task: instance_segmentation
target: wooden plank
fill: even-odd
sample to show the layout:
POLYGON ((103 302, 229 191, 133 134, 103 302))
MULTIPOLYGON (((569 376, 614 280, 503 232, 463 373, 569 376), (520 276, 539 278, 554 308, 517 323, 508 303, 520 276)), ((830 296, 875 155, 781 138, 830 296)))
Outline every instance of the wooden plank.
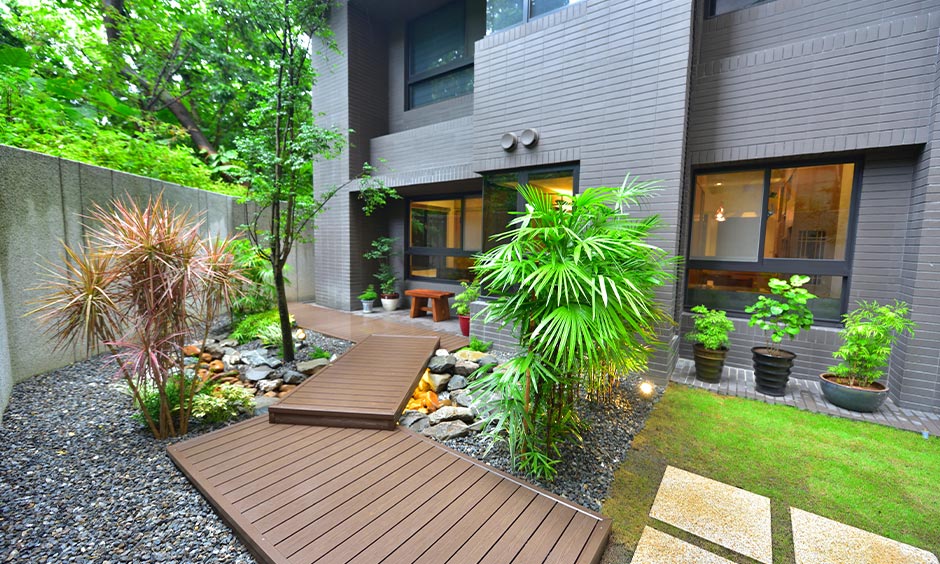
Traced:
POLYGON ((566 528, 544 561, 547 564, 559 564, 576 562, 584 550, 588 540, 593 534, 595 528, 599 525, 599 521, 591 518, 584 514, 576 514, 566 528))
MULTIPOLYGON (((523 548, 516 556, 513 561, 522 564, 532 562, 541 562, 545 559, 559 539, 558 531, 564 531, 577 513, 572 509, 558 504, 554 504, 549 514, 535 532, 531 535, 523 548)), ((502 544, 499 549, 502 551, 502 544)))
POLYGON ((544 496, 536 496, 519 518, 507 529, 503 533, 486 554, 480 561, 481 564, 503 564, 509 559, 514 559, 518 552, 523 548, 543 522, 548 515, 557 504, 552 500, 544 496))

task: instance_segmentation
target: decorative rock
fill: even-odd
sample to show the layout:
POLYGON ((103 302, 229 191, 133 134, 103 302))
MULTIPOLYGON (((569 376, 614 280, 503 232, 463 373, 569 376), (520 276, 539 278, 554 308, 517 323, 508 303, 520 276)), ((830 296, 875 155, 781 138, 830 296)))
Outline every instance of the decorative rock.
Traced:
POLYGON ((295 341, 299 341, 301 342, 305 340, 306 338, 306 333, 303 329, 299 328, 293 332, 293 337, 295 341))
POLYGON ((257 382, 257 386, 260 391, 264 393, 277 391, 283 382, 283 379, 277 379, 269 380, 265 379, 257 382))
POLYGON ((461 390, 466 388, 468 384, 466 377, 458 374, 452 377, 449 381, 447 387, 448 391, 452 392, 456 390, 461 390))
POLYGON ((450 352, 446 349, 442 348, 441 349, 437 349, 435 352, 435 356, 444 357, 448 356, 450 352))
POLYGON ((221 358, 222 355, 225 354, 222 347, 217 343, 212 343, 205 346, 204 352, 209 353, 214 358, 221 358))
POLYGON ((282 378, 285 384, 296 385, 301 383, 306 380, 308 376, 302 372, 288 370, 283 373, 282 378))
POLYGON ((182 348, 182 352, 184 356, 189 357, 195 357, 199 355, 201 351, 198 346, 194 345, 187 345, 182 348))
POLYGON ((204 382, 208 380, 210 376, 210 372, 206 369, 199 369, 196 374, 199 378, 204 382))
POLYGON ((488 355, 485 353, 468 349, 462 349, 453 355, 459 360, 465 360, 469 361, 476 362, 481 358, 488 355))
POLYGON ((278 359, 273 357, 269 357, 259 350, 249 350, 241 353, 241 357, 243 362, 252 366, 255 367, 262 365, 266 365, 272 368, 277 368, 283 363, 278 359))
POLYGON ((242 359, 241 354, 236 351, 234 354, 228 355, 223 355, 222 362, 228 367, 232 367, 238 364, 242 364, 242 359))
POLYGON ((297 371, 307 375, 311 375, 321 368, 329 365, 329 360, 322 358, 313 359, 297 363, 297 371))
POLYGON ((452 377, 451 374, 440 374, 432 373, 428 376, 431 382, 431 389, 436 393, 444 391, 449 381, 452 377))
POLYGON ((207 363, 212 362, 213 358, 211 354, 207 352, 203 352, 203 353, 199 355, 199 360, 202 362, 207 363))
POLYGON ((497 358, 491 355, 486 355, 475 361, 481 366, 485 366, 490 365, 489 370, 487 371, 491 372, 494 367, 500 363, 497 358))
POLYGON ((272 368, 278 368, 283 364, 281 360, 275 357, 268 357, 264 359, 263 365, 264 364, 272 368))
POLYGON ((474 415, 471 409, 464 407, 460 407, 444 406, 429 415, 430 424, 435 425, 444 422, 459 420, 467 423, 471 423, 475 421, 474 415))
POLYGON ((458 393, 452 394, 452 399, 458 406, 465 407, 471 407, 473 403, 473 396, 465 391, 458 391, 458 393))
POLYGON ((225 369, 225 363, 220 360, 213 360, 209 365, 208 371, 215 373, 223 372, 225 369))
POLYGON ((429 370, 433 373, 449 373, 453 371, 457 360, 452 354, 447 356, 435 356, 431 358, 428 364, 429 370))
POLYGON ((475 362, 465 360, 461 360, 456 363, 454 370, 455 374, 465 376, 469 376, 475 371, 479 368, 479 364, 475 362))
POLYGON ((268 407, 276 402, 276 397, 270 397, 261 396, 254 398, 255 410, 255 415, 267 414, 268 410, 268 407))
POLYGON ((465 436, 469 434, 470 430, 467 424, 460 421, 449 421, 430 426, 421 433, 439 441, 448 440, 465 436))
POLYGON ((232 347, 222 347, 223 355, 231 355, 240 354, 237 349, 236 349, 232 347))
POLYGON ((282 392, 287 392, 291 391, 297 387, 296 385, 286 384, 286 383, 281 385, 280 390, 282 392))
POLYGON ((246 379, 253 382, 258 382, 265 379, 274 372, 271 368, 263 366, 259 366, 250 369, 245 375, 246 379))
POLYGON ((264 397, 273 398, 277 398, 277 392, 270 391, 263 394, 264 397))
POLYGON ((430 425, 428 416, 418 411, 405 411, 399 420, 399 424, 416 432, 422 432, 430 425))

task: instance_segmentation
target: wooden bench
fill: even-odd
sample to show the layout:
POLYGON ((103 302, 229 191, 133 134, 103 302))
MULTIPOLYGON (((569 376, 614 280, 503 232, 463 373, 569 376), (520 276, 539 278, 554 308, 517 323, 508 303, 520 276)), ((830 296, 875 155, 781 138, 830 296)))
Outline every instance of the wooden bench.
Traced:
POLYGON ((413 318, 424 316, 428 311, 432 312, 434 322, 444 321, 450 319, 450 313, 448 299, 456 294, 452 292, 441 291, 426 289, 414 289, 405 291, 405 295, 412 298, 411 304, 410 317, 413 318), (432 307, 427 306, 428 299, 432 299, 432 307))

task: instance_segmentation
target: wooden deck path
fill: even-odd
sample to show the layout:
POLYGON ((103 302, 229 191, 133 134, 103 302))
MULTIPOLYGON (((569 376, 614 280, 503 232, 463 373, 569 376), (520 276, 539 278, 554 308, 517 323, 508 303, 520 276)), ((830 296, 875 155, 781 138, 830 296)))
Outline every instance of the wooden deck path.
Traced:
POLYGON ((268 408, 271 423, 284 423, 394 430, 406 404, 440 342, 438 336, 415 336, 371 335, 355 346, 331 365, 304 382, 280 402, 268 408))
POLYGON ((538 563, 599 563, 610 532, 609 520, 402 428, 391 431, 271 423, 264 415, 168 448, 171 458, 239 535, 260 562, 276 564, 345 563, 538 563))
POLYGON ((413 324, 401 323, 377 316, 373 317, 334 310, 310 304, 293 302, 289 304, 289 309, 298 326, 333 337, 355 342, 361 341, 371 334, 386 334, 408 336, 438 336, 441 340, 441 346, 451 351, 467 346, 469 342, 468 337, 426 329, 413 324))

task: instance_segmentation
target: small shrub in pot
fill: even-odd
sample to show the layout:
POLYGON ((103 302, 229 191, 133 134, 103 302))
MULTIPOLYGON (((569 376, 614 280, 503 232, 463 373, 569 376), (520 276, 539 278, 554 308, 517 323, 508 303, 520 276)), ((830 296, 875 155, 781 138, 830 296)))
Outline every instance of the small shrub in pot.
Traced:
POLYGON ((692 308, 694 329, 686 335, 687 339, 696 344, 693 349, 696 369, 696 377, 701 380, 709 382, 716 382, 720 381, 725 359, 728 351, 729 335, 734 329, 732 321, 728 319, 725 310, 712 310, 703 305, 699 305, 692 308))

